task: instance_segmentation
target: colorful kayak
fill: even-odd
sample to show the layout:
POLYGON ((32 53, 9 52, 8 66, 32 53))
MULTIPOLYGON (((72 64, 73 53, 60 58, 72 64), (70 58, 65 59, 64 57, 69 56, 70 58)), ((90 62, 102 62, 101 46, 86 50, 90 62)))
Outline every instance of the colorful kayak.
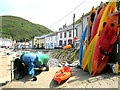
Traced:
POLYGON ((72 75, 72 71, 70 67, 66 66, 64 66, 64 67, 55 73, 54 80, 58 82, 59 85, 62 81, 69 79, 68 78, 72 75))
POLYGON ((90 15, 88 19, 88 40, 87 38, 88 42, 87 40, 87 46, 88 46, 90 42, 91 32, 92 27, 96 13, 96 11, 94 7, 93 6, 91 12, 90 10, 90 15))
MULTIPOLYGON (((92 28, 91 39, 92 40, 95 35, 96 35, 100 21, 103 13, 107 5, 105 4, 103 5, 102 6, 102 7, 98 9, 94 23, 92 28)), ((92 47, 90 54, 89 52, 88 63, 88 70, 91 75, 92 71, 92 56, 94 45, 92 45, 91 49, 92 47)))
POLYGON ((88 63, 88 59, 87 59, 89 51, 91 50, 91 46, 92 45, 88 46, 90 42, 90 40, 91 30, 94 19, 96 12, 95 8, 93 6, 92 9, 90 13, 90 16, 88 20, 88 28, 87 35, 88 33, 87 37, 86 41, 87 39, 86 44, 87 49, 84 51, 83 61, 82 59, 81 62, 82 60, 82 65, 83 71, 88 63), (88 48, 89 48, 89 49, 88 50, 88 48))
POLYGON ((97 52, 96 49, 98 47, 97 44, 99 36, 104 26, 105 26, 109 19, 108 16, 109 15, 116 10, 116 2, 115 1, 117 0, 110 0, 104 12, 100 21, 100 22, 97 33, 94 38, 96 38, 96 40, 94 44, 94 49, 92 57, 92 69, 94 73, 91 75, 94 76, 95 74, 95 72, 98 64, 96 63, 99 62, 95 59, 93 58, 97 55, 94 54, 97 52))
MULTIPOLYGON (((111 0, 107 6, 102 16, 101 20, 100 21, 99 27, 98 27, 97 34, 94 37, 90 43, 85 53, 84 58, 83 57, 82 67, 84 71, 87 68, 87 65, 88 65, 88 58, 89 58, 90 53, 92 53, 92 58, 89 59, 90 60, 93 58, 93 55, 94 53, 91 52, 95 52, 94 48, 96 47, 94 46, 96 41, 97 41, 97 39, 98 39, 100 32, 102 31, 103 28, 103 24, 108 21, 108 18, 107 18, 109 14, 111 14, 111 12, 115 11, 116 8, 115 6, 116 6, 116 3, 115 2, 113 2, 113 0, 111 0), (94 47, 92 48, 92 47, 94 47), (94 51, 93 50, 94 50, 94 51)), ((93 63, 92 63, 92 71, 95 68, 94 66, 93 63)), ((94 62, 92 61, 92 62, 94 62)), ((115 0, 114 0, 115 1, 115 0)))
POLYGON ((62 48, 64 49, 68 49, 72 47, 71 45, 67 45, 62 48))
POLYGON ((92 47, 95 47, 93 46, 94 44, 93 43, 95 42, 96 38, 93 38, 86 50, 82 61, 82 69, 85 70, 87 68, 89 56, 91 52, 92 54, 93 49, 92 51, 92 47))
POLYGON ((96 66, 94 70, 92 75, 94 76, 96 74, 100 74, 105 67, 109 59, 109 57, 113 49, 114 44, 117 39, 117 33, 118 19, 118 14, 114 14, 110 16, 109 15, 109 19, 107 23, 103 29, 100 35, 96 44, 94 55, 93 59, 93 63, 91 64, 94 64, 96 66))
POLYGON ((90 41, 93 39, 97 32, 101 18, 104 11, 107 5, 105 4, 100 8, 98 9, 96 18, 95 19, 92 29, 92 31, 90 41))
POLYGON ((83 48, 85 44, 85 39, 87 35, 87 32, 88 26, 87 24, 82 34, 82 37, 80 41, 80 48, 79 52, 80 50, 79 54, 80 52, 79 56, 79 60, 80 66, 82 65, 82 61, 84 54, 84 49, 83 48))

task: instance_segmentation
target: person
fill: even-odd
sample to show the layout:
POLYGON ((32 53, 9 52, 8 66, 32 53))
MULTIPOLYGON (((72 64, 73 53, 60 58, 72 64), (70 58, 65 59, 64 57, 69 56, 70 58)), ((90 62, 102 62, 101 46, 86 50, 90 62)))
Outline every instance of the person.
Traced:
POLYGON ((5 55, 10 55, 5 49, 4 52, 5 55))
POLYGON ((36 78, 34 68, 40 68, 41 66, 45 66, 49 60, 51 58, 49 56, 44 54, 38 53, 29 53, 23 52, 20 57, 21 62, 25 64, 26 69, 27 67, 28 73, 31 77, 32 75, 33 81, 36 81, 37 80, 37 76, 36 78))

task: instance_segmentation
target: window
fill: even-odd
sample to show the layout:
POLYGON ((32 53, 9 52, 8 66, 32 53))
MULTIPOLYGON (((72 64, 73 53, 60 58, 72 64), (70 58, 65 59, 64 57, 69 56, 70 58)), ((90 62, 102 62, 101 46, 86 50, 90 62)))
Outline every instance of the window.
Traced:
POLYGON ((76 27, 76 35, 78 38, 78 29, 76 27))
POLYGON ((69 37, 73 36, 70 34, 73 32, 69 31, 69 37))
POLYGON ((66 41, 64 41, 64 46, 66 46, 66 41))
POLYGON ((59 46, 62 46, 62 40, 59 41, 59 46))
POLYGON ((62 33, 60 33, 60 38, 62 38, 62 33))
POLYGON ((64 32, 64 38, 66 38, 66 32, 64 32))
POLYGON ((69 39, 68 42, 68 44, 72 44, 72 39, 69 39))

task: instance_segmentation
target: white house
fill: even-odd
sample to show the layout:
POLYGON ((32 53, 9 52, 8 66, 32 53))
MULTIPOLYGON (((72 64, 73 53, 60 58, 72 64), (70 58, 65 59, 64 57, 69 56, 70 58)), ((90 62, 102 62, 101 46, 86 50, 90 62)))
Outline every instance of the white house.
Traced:
POLYGON ((13 41, 10 39, 4 38, 0 38, 0 47, 7 48, 12 48, 13 46, 13 41))
MULTIPOLYGON (((58 33, 57 34, 57 45, 62 46, 68 45, 69 44, 73 44, 73 25, 69 25, 71 26, 65 26, 62 28, 60 28, 58 33)), ((74 33, 74 37, 78 37, 78 39, 81 39, 82 29, 81 31, 82 27, 82 25, 80 22, 79 24, 75 24, 74 28, 75 26, 74 33)))
MULTIPOLYGON (((73 39, 74 39, 73 36, 73 25, 69 25, 69 26, 64 25, 63 28, 60 28, 58 33, 57 34, 57 45, 60 46, 64 46, 69 44, 73 44, 73 39)), ((83 21, 80 23, 74 25, 74 37, 77 37, 79 39, 76 41, 74 41, 75 45, 78 46, 79 46, 79 41, 81 38, 81 37, 83 30, 85 27, 87 23, 87 20, 88 16, 86 15, 83 16, 83 21)))
POLYGON ((55 32, 50 34, 46 37, 45 38, 45 49, 55 49, 53 48, 57 47, 57 32, 55 32))

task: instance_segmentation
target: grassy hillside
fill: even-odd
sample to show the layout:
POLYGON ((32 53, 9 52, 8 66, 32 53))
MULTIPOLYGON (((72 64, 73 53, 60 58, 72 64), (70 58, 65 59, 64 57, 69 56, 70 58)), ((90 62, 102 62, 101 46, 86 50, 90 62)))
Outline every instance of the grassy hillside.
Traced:
POLYGON ((26 20, 19 17, 14 16, 1 16, 0 18, 2 17, 2 25, 0 25, 2 28, 2 30, 0 30, 2 34, 2 37, 11 38, 18 41, 23 41, 27 40, 27 41, 34 37, 35 36, 39 36, 50 33, 51 32, 53 32, 44 26, 37 24, 32 23, 26 20))

